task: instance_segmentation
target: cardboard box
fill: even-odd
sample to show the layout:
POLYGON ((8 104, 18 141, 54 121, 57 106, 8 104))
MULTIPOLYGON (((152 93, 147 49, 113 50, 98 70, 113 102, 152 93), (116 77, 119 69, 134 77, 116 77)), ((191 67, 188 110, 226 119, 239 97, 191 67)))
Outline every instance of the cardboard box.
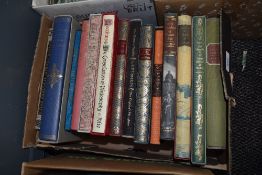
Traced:
MULTIPOLYGON (((181 162, 185 165, 178 165, 173 160, 173 143, 169 141, 165 141, 159 145, 144 145, 134 144, 132 139, 116 137, 104 137, 85 135, 79 135, 83 141, 79 142, 61 144, 57 145, 40 142, 37 139, 38 133, 35 129, 35 121, 37 113, 37 102, 40 97, 40 82, 43 71, 41 71, 44 65, 45 54, 48 31, 52 24, 52 16, 60 14, 70 14, 79 20, 91 13, 105 11, 98 7, 102 5, 108 4, 110 10, 119 8, 119 13, 120 17, 137 18, 144 17, 147 22, 151 20, 154 25, 155 18, 155 11, 153 10, 148 13, 148 11, 132 13, 127 12, 125 13, 120 11, 125 11, 126 7, 125 3, 134 3, 149 4, 145 1, 128 0, 126 1, 117 0, 105 1, 90 0, 65 4, 47 5, 41 1, 33 0, 32 4, 34 9, 40 13, 49 15, 49 17, 44 15, 42 16, 37 45, 28 88, 27 110, 24 133, 23 148, 34 147, 44 149, 61 150, 79 153, 94 153, 98 155, 107 155, 125 158, 132 158, 137 161, 132 161, 128 163, 122 161, 116 162, 105 163, 105 165, 100 162, 96 164, 97 160, 92 160, 84 158, 73 159, 69 156, 57 156, 44 159, 23 164, 22 174, 40 174, 47 169, 92 171, 109 172, 128 172, 139 173, 162 174, 210 174, 210 171, 202 168, 193 168, 189 166, 189 162, 181 162), (141 160, 154 161, 147 164, 141 164, 141 160), (130 168, 138 165, 138 169, 130 168), (161 165, 157 162, 164 162, 161 165), (154 14, 153 18, 151 12, 154 14), (117 5, 119 2, 121 5, 117 5)), ((182 11, 186 9, 189 14, 194 15, 196 10, 202 14, 214 15, 218 14, 222 5, 219 0, 211 14, 206 10, 215 4, 208 1, 195 2, 184 0, 179 1, 155 0, 155 7, 159 24, 163 24, 163 13, 168 10, 182 11), (203 2, 207 4, 202 12, 199 7, 203 2), (186 6, 186 4, 191 6, 186 6)), ((222 153, 212 152, 209 154, 211 158, 216 160, 204 168, 218 169, 230 171, 230 149, 228 149, 222 153)), ((227 129, 230 131, 230 122, 227 129)), ((229 102, 229 110, 231 104, 229 102)), ((126 5, 129 7, 132 5, 126 5)), ((230 140, 230 132, 229 137, 230 140)))

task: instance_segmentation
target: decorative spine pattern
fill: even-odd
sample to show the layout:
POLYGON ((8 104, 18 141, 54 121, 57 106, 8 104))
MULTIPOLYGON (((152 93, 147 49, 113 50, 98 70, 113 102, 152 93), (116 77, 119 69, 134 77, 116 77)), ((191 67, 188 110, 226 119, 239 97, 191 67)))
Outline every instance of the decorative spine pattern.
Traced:
POLYGON ((142 36, 140 42, 140 49, 138 66, 137 85, 137 95, 136 104, 135 121, 135 125, 134 142, 139 143, 145 144, 149 143, 150 130, 151 112, 151 95, 152 89, 151 91, 152 83, 152 59, 153 37, 153 26, 151 25, 146 25, 142 27, 142 36))
POLYGON ((112 112, 110 130, 110 135, 116 136, 120 136, 122 133, 123 104, 124 98, 125 73, 127 56, 127 44, 129 25, 129 21, 127 20, 121 20, 120 22, 119 20, 118 33, 118 45, 116 63, 115 69, 114 84, 114 91, 113 95, 112 112))

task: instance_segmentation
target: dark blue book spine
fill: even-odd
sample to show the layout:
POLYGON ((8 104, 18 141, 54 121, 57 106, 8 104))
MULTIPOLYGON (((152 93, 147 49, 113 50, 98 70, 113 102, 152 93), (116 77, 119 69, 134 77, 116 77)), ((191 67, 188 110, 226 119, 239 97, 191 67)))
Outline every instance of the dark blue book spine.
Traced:
POLYGON ((72 17, 68 16, 59 16, 55 17, 53 25, 53 31, 51 51, 50 60, 48 67, 48 73, 47 82, 45 85, 45 94, 43 102, 43 120, 40 127, 39 138, 41 140, 47 140, 56 141, 58 134, 59 124, 61 105, 63 90, 63 85, 65 73, 65 69, 67 60, 67 56, 69 43, 71 27, 72 17))
POLYGON ((67 108, 66 115, 65 128, 66 130, 70 130, 71 128, 71 121, 72 117, 73 103, 74 96, 75 84, 76 79, 77 67, 79 53, 80 43, 81 35, 81 31, 76 31, 74 44, 74 48, 72 60, 72 64, 70 76, 70 82, 68 94, 67 108))

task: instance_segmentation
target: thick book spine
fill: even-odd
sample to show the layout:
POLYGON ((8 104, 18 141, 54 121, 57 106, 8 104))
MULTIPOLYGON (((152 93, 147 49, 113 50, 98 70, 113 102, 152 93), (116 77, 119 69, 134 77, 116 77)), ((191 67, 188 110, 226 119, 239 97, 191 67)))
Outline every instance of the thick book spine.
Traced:
POLYGON ((39 130, 40 128, 41 121, 42 117, 43 107, 43 102, 45 91, 45 85, 47 80, 48 72, 48 66, 50 58, 51 49, 52 39, 52 35, 53 29, 51 28, 48 32, 48 37, 46 50, 45 59, 43 70, 42 78, 41 87, 40 99, 38 103, 38 109, 37 113, 35 129, 39 130))
POLYGON ((224 96, 223 86, 222 82, 220 60, 221 60, 220 55, 220 44, 219 37, 220 19, 218 18, 208 18, 207 21, 206 33, 207 55, 206 67, 207 83, 207 105, 206 103, 207 109, 207 149, 226 149, 226 130, 227 132, 226 125, 227 127, 226 120, 227 113, 226 110, 226 102, 224 96))
POLYGON ((126 88, 124 99, 124 107, 123 126, 123 132, 122 136, 127 137, 133 137, 134 135, 135 110, 136 98, 137 72, 137 68, 139 52, 139 45, 141 28, 142 22, 139 18, 135 20, 131 20, 130 23, 130 27, 128 39, 128 47, 127 45, 128 55, 126 73, 125 89, 126 88))
POLYGON ((192 105, 192 120, 191 124, 192 132, 192 143, 191 162, 194 164, 206 164, 206 16, 194 16, 192 20, 192 30, 193 28, 192 37, 192 51, 193 73, 192 90, 193 94, 192 105))
POLYGON ((70 130, 71 128, 71 124, 73 108, 73 103, 74 95, 75 85, 77 70, 77 66, 79 53, 80 43, 81 35, 81 31, 76 31, 75 35, 74 48, 72 61, 70 77, 70 82, 68 94, 67 109, 66 115, 65 128, 66 130, 70 130))
POLYGON ((102 30, 101 39, 100 52, 98 68, 97 89, 95 98, 94 119, 93 117, 92 133, 99 135, 108 135, 110 127, 110 119, 112 110, 111 110, 113 91, 113 83, 114 67, 113 67, 115 60, 116 43, 117 33, 118 32, 117 27, 117 18, 115 14, 104 14, 103 17, 102 30))
POLYGON ((176 70, 177 48, 177 14, 175 13, 167 13, 165 14, 164 23, 164 58, 163 69, 162 100, 162 105, 161 128, 161 139, 166 140, 173 140, 174 138, 175 129, 176 103, 176 70))
POLYGON ((152 88, 152 64, 153 42, 154 44, 153 39, 154 39, 153 34, 154 30, 152 25, 144 25, 142 28, 140 44, 139 60, 138 64, 137 87, 137 96, 136 101, 134 135, 134 142, 144 144, 148 144, 149 142, 150 132, 151 110, 152 88))
POLYGON ((164 33, 163 31, 163 27, 155 28, 154 57, 153 71, 152 84, 152 113, 151 126, 151 130, 150 143, 153 144, 160 144, 160 131, 161 109, 162 89, 163 59, 163 37, 164 33))
POLYGON ((82 106, 83 95, 83 91, 85 71, 85 66, 87 61, 88 47, 88 42, 89 26, 89 22, 88 20, 84 20, 82 23, 82 31, 80 44, 79 57, 78 63, 76 80, 75 89, 74 100, 72 118, 71 125, 71 129, 77 131, 79 128, 79 122, 82 111, 82 106))
POLYGON ((74 38, 75 34, 72 24, 73 20, 72 16, 58 16, 54 18, 53 29, 52 42, 50 60, 48 67, 48 81, 45 87, 45 94, 43 104, 43 120, 41 121, 41 125, 39 135, 40 140, 52 141, 56 141, 58 138, 58 132, 60 128, 59 122, 61 117, 65 117, 67 97, 68 93, 69 81, 68 82, 72 58, 68 58, 72 50, 69 51, 69 46, 74 38))
POLYGON ((110 135, 115 136, 120 136, 122 133, 122 123, 124 94, 125 76, 126 69, 127 51, 127 44, 129 25, 129 21, 127 20, 121 20, 120 22, 119 20, 118 31, 118 44, 116 62, 115 68, 114 83, 114 91, 113 95, 112 112, 110 130, 110 135))
POLYGON ((95 95, 97 79, 98 63, 100 44, 101 29, 102 19, 102 15, 100 14, 91 14, 89 20, 90 24, 89 27, 88 46, 87 50, 88 50, 86 63, 85 66, 85 70, 83 87, 82 92, 83 94, 81 102, 81 110, 80 117, 78 133, 79 132, 91 133, 93 115, 94 113, 94 107, 95 95))
POLYGON ((178 17, 178 47, 177 70, 177 82, 176 95, 177 107, 176 114, 177 112, 176 119, 176 135, 175 154, 175 158, 180 159, 190 159, 190 144, 191 132, 190 128, 191 116, 191 100, 192 70, 191 47, 191 16, 186 15, 182 15, 178 17))

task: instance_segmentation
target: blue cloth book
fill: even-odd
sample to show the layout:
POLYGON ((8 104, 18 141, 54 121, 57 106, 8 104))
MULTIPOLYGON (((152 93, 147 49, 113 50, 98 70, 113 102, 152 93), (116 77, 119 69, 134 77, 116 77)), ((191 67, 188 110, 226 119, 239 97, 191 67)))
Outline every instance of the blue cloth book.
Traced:
POLYGON ((72 24, 73 18, 70 16, 55 16, 53 24, 53 28, 52 43, 49 63, 48 68, 48 72, 47 81, 45 85, 45 94, 43 102, 43 115, 40 127, 39 135, 39 139, 45 141, 56 141, 59 136, 60 120, 64 112, 61 109, 66 97, 66 102, 67 100, 68 90, 66 93, 64 88, 68 88, 64 82, 66 75, 68 71, 67 68, 71 62, 72 58, 68 56, 69 52, 68 51, 70 43, 72 24))
POLYGON ((72 60, 71 72, 70 77, 70 81, 68 94, 67 107, 66 115, 65 128, 66 130, 70 130, 71 128, 71 123, 73 107, 73 103, 74 95, 75 85, 77 70, 77 66, 79 53, 81 37, 81 31, 76 31, 74 44, 74 48, 72 60))

